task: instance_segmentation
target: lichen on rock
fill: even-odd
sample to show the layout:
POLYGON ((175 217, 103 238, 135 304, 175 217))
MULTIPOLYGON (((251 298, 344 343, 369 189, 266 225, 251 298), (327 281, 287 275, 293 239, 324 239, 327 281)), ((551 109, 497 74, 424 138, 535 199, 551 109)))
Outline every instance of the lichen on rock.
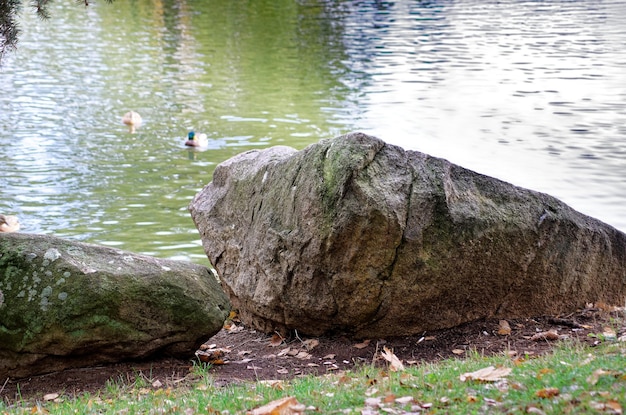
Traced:
POLYGON ((153 258, 111 248, 71 241, 44 235, 0 234, 0 289, 3 293, 0 317, 0 375, 24 376, 67 368, 157 355, 192 356, 198 346, 220 330, 231 306, 218 282, 208 268, 190 263, 153 258))

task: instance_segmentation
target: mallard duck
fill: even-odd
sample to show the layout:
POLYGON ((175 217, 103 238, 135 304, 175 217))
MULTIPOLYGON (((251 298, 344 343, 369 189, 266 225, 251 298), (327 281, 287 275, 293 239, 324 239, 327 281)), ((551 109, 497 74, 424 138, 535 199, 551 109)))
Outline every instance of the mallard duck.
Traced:
POLYGON ((136 128, 140 127, 142 123, 142 119, 140 115, 136 112, 132 111, 128 111, 122 118, 122 122, 129 127, 129 131, 131 134, 135 132, 136 128))
POLYGON ((208 140, 207 135, 203 133, 201 134, 197 134, 193 131, 188 132, 188 138, 186 142, 185 143, 186 146, 199 147, 204 147, 208 146, 208 140))
POLYGON ((20 228, 19 220, 16 216, 0 214, 0 232, 17 232, 20 228))

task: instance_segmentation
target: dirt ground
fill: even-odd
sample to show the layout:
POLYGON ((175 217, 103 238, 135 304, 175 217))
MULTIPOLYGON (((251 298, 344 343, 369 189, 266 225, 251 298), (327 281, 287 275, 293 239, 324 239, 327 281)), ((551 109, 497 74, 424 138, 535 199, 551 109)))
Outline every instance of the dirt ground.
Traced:
POLYGON ((364 341, 357 341, 344 338, 306 338, 295 333, 288 339, 260 333, 246 327, 236 319, 228 322, 225 328, 207 342, 187 360, 166 358, 140 362, 130 362, 68 370, 22 379, 0 379, 0 395, 6 404, 19 400, 41 400, 45 394, 58 393, 69 397, 86 392, 94 393, 105 388, 108 382, 131 384, 139 377, 155 387, 182 387, 194 380, 192 368, 203 361, 213 362, 210 369, 218 386, 257 380, 286 379, 308 374, 320 375, 350 369, 363 364, 386 364, 380 353, 386 346, 406 365, 437 361, 446 358, 462 358, 470 349, 486 355, 508 352, 512 357, 543 354, 565 339, 574 339, 591 346, 598 344, 603 338, 624 336, 625 327, 615 327, 615 312, 602 307, 589 307, 567 316, 509 320, 505 323, 498 320, 481 320, 450 329, 422 333, 414 336, 364 341))

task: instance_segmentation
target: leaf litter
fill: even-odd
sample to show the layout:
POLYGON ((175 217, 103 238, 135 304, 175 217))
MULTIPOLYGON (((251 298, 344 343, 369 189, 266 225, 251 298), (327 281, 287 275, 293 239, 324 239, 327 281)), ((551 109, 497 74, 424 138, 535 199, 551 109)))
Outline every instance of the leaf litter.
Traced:
MULTIPOLYGON (((371 340, 355 342, 347 338, 316 338, 304 339, 280 335, 268 336, 250 329, 238 321, 230 321, 225 328, 197 351, 198 361, 210 364, 210 371, 215 383, 221 385, 248 380, 280 381, 304 374, 325 375, 351 369, 364 364, 384 364, 388 371, 400 375, 406 365, 418 366, 425 362, 466 355, 469 350, 485 355, 504 353, 510 356, 512 369, 531 361, 565 339, 577 339, 592 346, 607 341, 618 343, 621 336, 626 336, 623 328, 615 328, 612 341, 607 318, 602 309, 589 307, 567 316, 507 320, 510 334, 501 320, 484 320, 459 326, 452 329, 425 332, 419 335, 379 341, 371 340), (552 340, 546 338, 532 339, 536 334, 553 332, 559 337, 552 340), (385 344, 381 352, 379 344, 385 344)), ((189 362, 164 359, 159 361, 119 364, 89 369, 68 370, 58 376, 54 374, 19 381, 21 397, 36 396, 40 399, 48 393, 70 394, 74 391, 96 390, 105 386, 108 380, 119 378, 127 369, 128 377, 150 373, 152 386, 157 379, 166 388, 185 383, 193 366, 189 362), (67 378, 77 379, 77 383, 67 384, 67 378), (94 379, 101 379, 99 384, 93 383, 94 379)), ((493 386, 497 389, 509 387, 515 389, 525 387, 514 382, 505 383, 509 375, 496 371, 501 368, 494 367, 490 374, 466 372, 465 384, 470 388, 493 386)), ((423 413, 432 405, 445 405, 450 399, 442 395, 437 402, 407 402, 411 397, 397 396, 391 403, 391 396, 381 396, 383 406, 398 413, 423 413), (397 408, 406 399, 402 408, 397 408)), ((591 386, 605 384, 604 378, 621 379, 624 371, 606 367, 583 378, 591 386)), ((607 413, 615 413, 617 406, 609 397, 599 396, 593 401, 607 413)), ((5 383, 5 396, 17 395, 17 382, 11 379, 5 383)), ((478 392, 468 392, 466 399, 487 403, 478 392)), ((531 393, 536 394, 541 389, 549 390, 553 385, 547 384, 531 393)), ((558 398, 569 394, 560 389, 558 398)), ((591 354, 585 361, 591 362, 595 359, 591 354)), ((418 383, 418 387, 429 387, 423 383, 418 383)), ((456 380, 460 383, 460 372, 456 380)), ((378 398, 375 394, 368 397, 378 398)))

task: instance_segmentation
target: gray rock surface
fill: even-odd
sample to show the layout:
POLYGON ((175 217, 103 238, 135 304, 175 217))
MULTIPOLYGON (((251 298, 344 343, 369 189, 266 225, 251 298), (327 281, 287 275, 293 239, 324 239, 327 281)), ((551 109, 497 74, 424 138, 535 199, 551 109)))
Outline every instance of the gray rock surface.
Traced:
POLYGON ((189 209, 202 237, 204 248, 242 320, 264 331, 294 329, 305 334, 344 333, 362 338, 404 335, 453 326, 484 317, 514 318, 563 313, 596 301, 623 305, 626 292, 626 235, 611 226, 577 212, 555 198, 470 171, 439 158, 389 145, 376 138, 357 133, 315 143, 300 152, 283 146, 243 153, 217 166, 212 181, 192 201, 189 209))
POLYGON ((160 355, 179 357, 192 357, 198 346, 220 330, 230 310, 230 304, 217 280, 208 268, 190 263, 159 259, 101 246, 86 244, 43 235, 0 233, 0 378, 21 377, 64 369, 160 355))

